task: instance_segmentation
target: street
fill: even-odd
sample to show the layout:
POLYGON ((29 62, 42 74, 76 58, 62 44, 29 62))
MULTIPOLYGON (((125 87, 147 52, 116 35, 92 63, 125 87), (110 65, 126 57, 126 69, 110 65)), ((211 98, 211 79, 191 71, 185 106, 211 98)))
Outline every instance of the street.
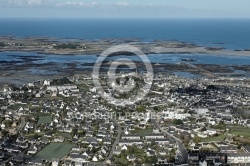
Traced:
POLYGON ((113 151, 114 151, 116 147, 119 142, 121 136, 122 130, 120 124, 114 119, 112 119, 112 120, 117 128, 117 134, 116 139, 113 144, 109 154, 105 161, 104 162, 105 164, 107 160, 113 156, 113 151))
POLYGON ((171 141, 175 141, 178 145, 180 153, 181 153, 181 157, 179 154, 178 159, 182 162, 180 163, 184 164, 188 163, 188 153, 185 147, 181 141, 181 140, 167 132, 162 129, 159 125, 156 119, 153 119, 151 120, 152 122, 155 126, 157 128, 161 131, 168 136, 171 141))

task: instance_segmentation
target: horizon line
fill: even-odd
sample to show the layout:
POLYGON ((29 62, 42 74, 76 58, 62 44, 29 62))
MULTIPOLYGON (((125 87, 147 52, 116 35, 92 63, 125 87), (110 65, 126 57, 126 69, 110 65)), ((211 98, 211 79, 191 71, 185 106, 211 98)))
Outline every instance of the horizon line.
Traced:
POLYGON ((230 20, 228 19, 235 20, 241 20, 245 19, 246 20, 250 19, 250 16, 249 18, 245 17, 212 17, 157 17, 159 18, 151 17, 120 17, 122 18, 116 17, 1 17, 0 15, 0 19, 79 19, 112 19, 116 20, 135 19, 135 20, 142 19, 150 19, 150 20, 154 19, 158 20, 169 19, 207 19, 207 20, 211 19, 218 20, 225 19, 230 20))

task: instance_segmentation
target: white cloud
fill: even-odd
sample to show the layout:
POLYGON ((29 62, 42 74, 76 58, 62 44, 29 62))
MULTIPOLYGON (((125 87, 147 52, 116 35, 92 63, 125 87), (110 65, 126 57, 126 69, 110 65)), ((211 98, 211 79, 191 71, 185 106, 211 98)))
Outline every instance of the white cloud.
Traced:
POLYGON ((157 8, 155 7, 163 8, 164 6, 165 5, 161 6, 151 3, 138 5, 124 1, 117 2, 111 3, 101 3, 97 0, 96 1, 88 2, 81 0, 70 0, 66 1, 58 0, 0 0, 0 6, 20 7, 30 7, 37 6, 56 7, 74 8, 81 7, 101 7, 114 8, 119 7, 124 8, 128 7, 135 8, 157 8))
POLYGON ((64 4, 66 6, 85 6, 85 3, 83 2, 75 2, 69 1, 61 4, 64 4))
POLYGON ((117 2, 116 5, 121 6, 122 6, 126 7, 130 5, 128 2, 117 2))
POLYGON ((96 2, 91 2, 91 5, 94 6, 98 5, 100 3, 96 2))
POLYGON ((50 2, 54 0, 1 0, 0 5, 3 6, 9 6, 20 7, 35 6, 39 6, 46 5, 50 2))
POLYGON ((28 5, 34 6, 32 5, 40 5, 44 4, 46 0, 29 0, 27 1, 28 5))
POLYGON ((59 7, 90 7, 99 5, 99 3, 94 1, 89 3, 86 3, 78 1, 69 1, 65 2, 62 2, 56 3, 56 6, 59 7))
POLYGON ((1 2, 3 5, 10 6, 18 6, 22 4, 22 0, 5 0, 1 2))

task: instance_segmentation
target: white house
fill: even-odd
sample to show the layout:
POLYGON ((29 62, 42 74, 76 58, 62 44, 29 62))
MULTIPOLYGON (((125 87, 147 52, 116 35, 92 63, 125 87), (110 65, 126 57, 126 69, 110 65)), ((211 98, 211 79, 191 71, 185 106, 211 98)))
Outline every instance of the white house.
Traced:
POLYGON ((44 80, 43 85, 48 86, 50 85, 50 81, 48 80, 44 80))
POLYGON ((206 108, 197 108, 199 109, 195 109, 195 112, 198 114, 205 114, 210 111, 206 108))
POLYGON ((34 87, 34 83, 28 83, 28 87, 34 87))
POLYGON ((164 134, 158 133, 160 134, 153 133, 145 135, 145 139, 164 139, 165 138, 164 134))
POLYGON ((250 153, 229 153, 228 152, 227 157, 228 164, 233 164, 246 163, 250 163, 250 153))
POLYGON ((134 146, 143 145, 144 144, 142 140, 122 140, 119 142, 119 146, 124 146, 122 145, 131 146, 136 145, 134 146))
POLYGON ((207 134, 211 136, 217 133, 215 129, 207 129, 207 134))
POLYGON ((52 166, 59 166, 59 159, 52 159, 52 166))
POLYGON ((196 134, 198 135, 197 136, 201 138, 207 138, 208 137, 207 132, 200 132, 196 134))
POLYGON ((123 140, 140 140, 140 135, 124 135, 120 138, 123 140))
POLYGON ((98 159, 95 155, 92 160, 92 161, 97 162, 98 160, 98 159))
POLYGON ((182 113, 180 113, 173 111, 166 111, 162 113, 164 114, 163 115, 164 119, 181 119, 182 120, 187 118, 192 116, 191 115, 187 113, 186 114, 182 113))

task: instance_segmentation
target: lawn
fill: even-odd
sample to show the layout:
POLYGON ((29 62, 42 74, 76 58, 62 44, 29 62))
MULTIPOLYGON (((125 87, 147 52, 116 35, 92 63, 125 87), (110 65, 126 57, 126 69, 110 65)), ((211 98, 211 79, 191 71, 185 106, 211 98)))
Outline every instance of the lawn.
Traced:
POLYGON ((151 128, 141 129, 136 129, 130 132, 134 133, 132 134, 137 134, 143 136, 147 134, 149 134, 153 132, 153 128, 149 127, 151 128))
POLYGON ((43 159, 50 160, 50 161, 54 158, 58 158, 60 159, 68 154, 71 149, 74 145, 75 144, 59 143, 51 143, 48 145, 36 154, 35 157, 37 157, 43 159))
POLYGON ((217 141, 221 141, 225 140, 226 136, 227 135, 221 135, 217 136, 211 137, 201 139, 202 142, 208 142, 217 141))
POLYGON ((25 107, 25 105, 17 104, 13 105, 12 104, 9 108, 9 109, 16 110, 20 108, 21 106, 24 107, 25 107))
POLYGON ((69 133, 59 132, 59 136, 60 135, 67 139, 71 139, 72 137, 73 136, 69 133))
POLYGON ((236 136, 240 135, 238 136, 250 137, 250 128, 248 128, 240 126, 233 126, 232 128, 231 126, 229 133, 234 135, 236 136))
POLYGON ((52 116, 40 116, 38 121, 37 124, 38 125, 43 124, 47 124, 51 123, 52 119, 52 116))
POLYGON ((86 84, 78 84, 77 86, 81 92, 87 92, 89 89, 88 85, 86 84))

